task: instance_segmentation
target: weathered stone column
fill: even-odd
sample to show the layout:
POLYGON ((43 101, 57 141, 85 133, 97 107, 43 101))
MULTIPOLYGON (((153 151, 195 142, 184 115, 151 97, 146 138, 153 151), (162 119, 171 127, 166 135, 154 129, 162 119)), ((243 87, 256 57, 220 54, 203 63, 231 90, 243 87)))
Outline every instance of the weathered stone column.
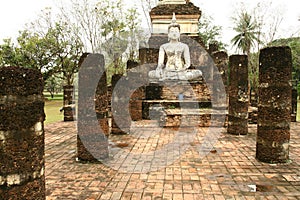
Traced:
POLYGON ((107 136, 108 132, 107 113, 108 108, 106 99, 107 95, 106 76, 104 66, 104 57, 100 54, 89 54, 83 61, 79 71, 79 76, 78 107, 78 119, 77 126, 78 130, 77 141, 77 158, 81 161, 95 161, 107 158, 108 156, 108 141, 107 136))
POLYGON ((248 83, 248 59, 246 55, 233 55, 229 57, 230 74, 229 77, 229 89, 228 87, 229 100, 228 126, 227 132, 231 134, 238 135, 244 135, 248 134, 248 108, 249 104, 248 83))
MULTIPOLYGON (((144 87, 139 87, 134 91, 130 97, 130 103, 129 107, 131 119, 134 121, 137 121, 142 120, 142 102, 145 96, 144 89, 145 91, 144 87)), ((139 63, 131 60, 128 60, 127 63, 127 74, 130 74, 131 84, 137 85, 136 84, 135 82, 140 80, 140 77, 143 77, 143 74, 140 72, 135 72, 137 71, 133 70, 139 66, 139 63)), ((137 70, 140 71, 140 70, 141 69, 137 70)))
POLYGON ((297 89, 293 88, 292 91, 292 105, 291 118, 291 122, 296 122, 297 120, 297 104, 298 94, 297 89))
MULTIPOLYGON (((143 119, 142 116, 143 109, 142 104, 142 102, 145 97, 145 87, 139 87, 134 91, 130 97, 130 107, 129 107, 131 119, 134 121, 138 121, 143 119)), ((139 78, 140 75, 141 74, 132 72, 130 78, 136 79, 135 78, 135 77, 139 78)), ((132 81, 134 81, 133 79, 132 81)))
POLYGON ((114 74, 112 78, 112 100, 111 98, 112 104, 112 126, 111 133, 114 134, 125 134, 129 133, 131 124, 131 117, 129 111, 129 95, 128 98, 127 100, 126 98, 129 93, 129 90, 128 85, 123 85, 121 84, 117 85, 120 79, 124 76, 119 74, 114 74))
POLYGON ((64 117, 64 121, 74 121, 75 109, 75 104, 73 102, 73 94, 74 86, 70 85, 65 85, 67 86, 63 86, 63 103, 64 117))
POLYGON ((290 47, 270 47, 261 50, 259 58, 260 67, 259 72, 259 93, 258 116, 258 128, 256 150, 256 158, 261 161, 271 163, 279 163, 286 162, 289 158, 290 123, 291 119, 290 115, 291 113, 291 85, 292 59, 290 47))
POLYGON ((223 82, 226 92, 229 92, 227 91, 228 89, 227 85, 228 79, 228 54, 226 52, 222 51, 217 51, 212 54, 212 57, 215 63, 216 67, 217 67, 222 78, 223 82))
POLYGON ((44 127, 43 123, 45 118, 44 110, 43 87, 43 79, 41 73, 35 70, 15 67, 0 67, 0 199, 10 200, 23 199, 45 199, 45 186, 44 163, 44 127))
POLYGON ((95 107, 97 118, 98 121, 100 126, 103 131, 103 132, 107 137, 109 134, 109 125, 108 121, 109 111, 108 100, 109 102, 108 94, 107 79, 106 72, 103 72, 102 76, 100 78, 96 89, 95 98, 95 107))

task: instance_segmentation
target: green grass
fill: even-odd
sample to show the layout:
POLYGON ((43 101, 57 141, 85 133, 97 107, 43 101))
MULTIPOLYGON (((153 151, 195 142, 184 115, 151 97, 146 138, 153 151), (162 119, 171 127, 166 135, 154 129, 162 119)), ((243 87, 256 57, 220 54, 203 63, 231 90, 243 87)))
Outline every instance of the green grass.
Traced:
POLYGON ((55 123, 53 122, 63 121, 64 115, 63 117, 63 112, 60 112, 60 110, 63 106, 63 94, 61 93, 55 94, 53 98, 52 99, 50 93, 46 92, 44 92, 45 102, 45 109, 46 119, 44 123, 46 124, 55 123))

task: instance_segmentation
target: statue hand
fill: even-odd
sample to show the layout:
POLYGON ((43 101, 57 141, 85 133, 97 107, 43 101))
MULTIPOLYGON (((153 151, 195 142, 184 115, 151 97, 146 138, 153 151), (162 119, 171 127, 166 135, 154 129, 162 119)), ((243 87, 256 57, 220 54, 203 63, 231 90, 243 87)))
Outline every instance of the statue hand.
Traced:
POLYGON ((186 64, 184 66, 184 70, 187 70, 190 66, 186 64))
POLYGON ((163 72, 162 68, 158 67, 157 66, 156 73, 156 77, 162 77, 163 76, 163 72))

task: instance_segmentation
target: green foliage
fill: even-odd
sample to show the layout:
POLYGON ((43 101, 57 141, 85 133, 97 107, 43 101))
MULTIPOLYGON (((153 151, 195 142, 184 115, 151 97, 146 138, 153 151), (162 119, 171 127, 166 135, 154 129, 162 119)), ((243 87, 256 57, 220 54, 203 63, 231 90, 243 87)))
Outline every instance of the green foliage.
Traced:
POLYGON ((199 23, 199 35, 202 40, 202 41, 206 47, 206 48, 210 46, 208 45, 212 43, 216 43, 219 45, 219 49, 224 49, 226 46, 226 44, 222 43, 220 39, 222 28, 223 27, 219 26, 213 25, 213 20, 211 16, 209 16, 203 15, 200 20, 199 23))
POLYGON ((45 82, 45 87, 44 89, 48 92, 49 92, 52 99, 54 98, 54 94, 59 92, 62 91, 62 79, 59 77, 57 77, 53 75, 52 76, 48 78, 45 82))
POLYGON ((46 36, 38 35, 40 34, 33 32, 28 31, 30 30, 23 30, 25 31, 20 31, 20 35, 17 39, 18 43, 18 45, 15 49, 16 53, 20 56, 19 65, 20 66, 31 68, 34 68, 42 72, 44 76, 43 76, 45 80, 49 77, 54 73, 53 66, 53 60, 54 62, 53 53, 51 47, 52 43, 52 39, 50 35, 44 35, 46 36))
POLYGON ((75 27, 70 26, 67 22, 61 21, 56 22, 54 27, 49 28, 48 35, 51 35, 52 40, 52 44, 51 49, 53 49, 53 55, 55 59, 55 72, 63 74, 62 78, 65 85, 72 85, 74 81, 74 75, 78 72, 79 68, 78 63, 79 59, 83 52, 83 44, 81 40, 76 33, 75 27))
POLYGON ((11 39, 4 39, 2 45, 0 45, 0 66, 17 66, 19 65, 19 61, 20 59, 15 50, 14 44, 11 41, 11 39))
POLYGON ((74 76, 78 71, 78 65, 79 59, 85 49, 87 51, 92 50, 92 53, 100 53, 104 54, 108 70, 111 75, 115 73, 123 73, 126 71, 124 67, 127 59, 136 59, 137 51, 137 41, 140 36, 138 10, 135 8, 126 9, 121 0, 112 1, 106 0, 96 3, 86 0, 71 0, 72 9, 66 10, 67 6, 62 6, 61 11, 57 16, 53 17, 50 9, 46 8, 36 20, 30 23, 25 30, 21 30, 17 39, 17 43, 13 44, 11 39, 6 39, 0 47, 0 66, 5 66, 12 65, 38 69, 43 75, 46 84, 49 84, 49 88, 53 88, 54 81, 53 76, 57 77, 61 77, 66 85, 72 85, 74 81, 74 76))
POLYGON ((231 41, 234 47, 235 45, 237 49, 242 51, 242 53, 247 54, 249 57, 251 48, 255 46, 255 42, 259 41, 257 35, 258 37, 259 32, 258 31, 258 25, 257 23, 247 11, 242 10, 238 15, 236 18, 233 18, 235 26, 233 29, 237 32, 237 35, 233 37, 231 41))
POLYGON ((46 84, 51 84, 46 80, 56 74, 61 74, 64 76, 60 76, 67 85, 72 85, 74 78, 74 74, 78 72, 78 62, 81 55, 82 54, 83 44, 77 34, 74 27, 70 24, 62 20, 52 23, 48 20, 49 16, 43 12, 46 16, 42 16, 36 21, 31 23, 31 27, 19 32, 19 35, 17 39, 17 45, 12 44, 10 39, 4 40, 4 44, 0 46, 0 59, 1 65, 5 66, 9 65, 20 66, 37 69, 42 73, 46 84), (48 21, 44 25, 44 29, 40 30, 36 30, 32 27, 41 27, 42 21, 48 21))

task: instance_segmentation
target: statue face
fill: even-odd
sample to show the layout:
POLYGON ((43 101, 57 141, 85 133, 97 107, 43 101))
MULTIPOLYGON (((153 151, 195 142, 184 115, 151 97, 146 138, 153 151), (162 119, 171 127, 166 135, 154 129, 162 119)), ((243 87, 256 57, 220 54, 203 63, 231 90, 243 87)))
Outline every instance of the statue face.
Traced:
POLYGON ((169 39, 174 40, 178 40, 180 36, 180 31, 178 27, 171 27, 169 30, 169 31, 168 35, 169 39))

